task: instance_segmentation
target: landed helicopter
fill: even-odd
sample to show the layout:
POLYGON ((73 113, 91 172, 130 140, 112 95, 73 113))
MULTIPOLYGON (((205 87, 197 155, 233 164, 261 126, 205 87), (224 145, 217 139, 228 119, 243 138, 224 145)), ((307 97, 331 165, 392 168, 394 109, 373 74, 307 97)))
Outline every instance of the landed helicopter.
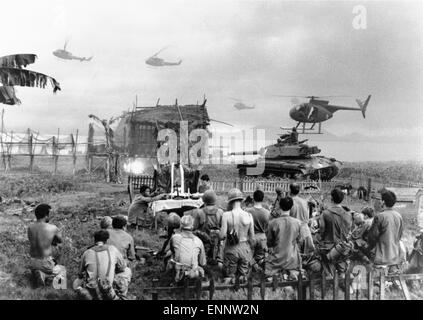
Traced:
POLYGON ((348 107, 329 104, 329 100, 321 100, 318 98, 323 98, 336 97, 334 96, 324 96, 320 97, 314 96, 285 96, 277 95, 280 97, 294 97, 296 98, 301 97, 311 99, 305 103, 300 103, 296 102, 294 106, 290 109, 289 114, 292 119, 298 122, 296 126, 297 129, 301 123, 302 125, 302 131, 303 135, 307 131, 313 131, 317 122, 318 124, 318 132, 307 132, 310 133, 321 134, 321 123, 333 117, 333 115, 336 111, 341 110, 361 111, 364 118, 371 95, 370 94, 364 102, 358 99, 355 100, 359 106, 359 108, 348 107), (310 128, 306 128, 307 123, 311 124, 310 128))
POLYGON ((167 48, 165 47, 156 53, 152 56, 148 58, 145 62, 146 64, 157 67, 166 66, 174 66, 179 65, 182 63, 182 59, 177 62, 168 62, 161 58, 157 57, 157 55, 167 48))
POLYGON ((229 98, 235 101, 238 101, 232 106, 235 108, 239 110, 248 109, 255 109, 255 105, 249 106, 245 104, 242 100, 234 98, 229 98))
POLYGON ((75 56, 70 52, 66 50, 67 42, 66 42, 64 46, 64 49, 58 49, 54 51, 53 50, 53 55, 54 55, 59 58, 66 60, 78 60, 82 62, 83 61, 91 61, 91 60, 93 57, 92 56, 88 58, 75 56))

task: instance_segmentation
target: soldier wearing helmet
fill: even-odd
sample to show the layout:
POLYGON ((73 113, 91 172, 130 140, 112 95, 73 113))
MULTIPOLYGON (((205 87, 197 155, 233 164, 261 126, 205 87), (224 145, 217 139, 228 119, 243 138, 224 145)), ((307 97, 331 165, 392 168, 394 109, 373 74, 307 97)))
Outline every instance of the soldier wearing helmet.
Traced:
POLYGON ((205 247, 207 259, 209 264, 218 264, 221 268, 223 265, 223 242, 219 238, 219 234, 222 222, 223 210, 217 206, 217 196, 213 190, 206 190, 202 197, 204 207, 198 210, 194 218, 194 228, 196 235, 198 235, 203 242, 205 247))

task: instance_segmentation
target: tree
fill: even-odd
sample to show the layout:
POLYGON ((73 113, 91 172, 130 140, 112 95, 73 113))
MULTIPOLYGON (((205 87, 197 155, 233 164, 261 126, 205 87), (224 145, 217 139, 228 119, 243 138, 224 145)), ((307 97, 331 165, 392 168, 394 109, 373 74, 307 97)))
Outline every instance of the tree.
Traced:
POLYGON ((20 104, 21 102, 16 96, 14 86, 19 86, 45 88, 49 82, 53 89, 53 93, 55 93, 59 90, 61 90, 60 85, 54 78, 41 73, 22 68, 30 64, 34 63, 37 57, 35 54, 14 54, 16 55, 11 55, 0 57, 0 83, 4 86, 0 86, 0 103, 11 105, 20 104))

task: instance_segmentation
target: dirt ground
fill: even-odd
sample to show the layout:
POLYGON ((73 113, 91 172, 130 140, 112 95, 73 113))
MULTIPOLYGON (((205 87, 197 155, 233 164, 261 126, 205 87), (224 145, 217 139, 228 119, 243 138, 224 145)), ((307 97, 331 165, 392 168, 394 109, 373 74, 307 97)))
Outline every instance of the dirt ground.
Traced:
MULTIPOLYGON (((85 249, 93 243, 93 234, 99 227, 99 219, 104 215, 126 214, 129 206, 129 199, 125 185, 107 184, 86 177, 54 176, 43 174, 14 173, 8 175, 0 174, 0 194, 3 198, 3 202, 0 206, 0 273, 0 299, 76 299, 75 293, 71 290, 71 285, 76 276, 80 258, 85 249), (32 289, 29 280, 30 273, 27 267, 29 259, 27 233, 27 227, 35 218, 31 211, 34 205, 41 202, 49 203, 53 208, 52 222, 62 229, 65 241, 55 250, 54 257, 67 268, 68 290, 40 289, 32 289)), ((134 265, 133 279, 128 292, 137 299, 150 299, 151 295, 144 294, 143 287, 150 286, 153 278, 160 278, 160 284, 166 285, 170 280, 163 272, 163 262, 145 255, 146 260, 144 264, 138 262, 134 265)), ((397 209, 402 213, 406 225, 405 240, 407 248, 411 248, 417 229, 414 205, 399 205, 397 209)), ((151 230, 139 230, 132 233, 136 244, 156 250, 160 249, 164 239, 159 237, 159 232, 151 230)), ((235 292, 229 291, 216 292, 215 299, 246 299, 246 293, 242 290, 235 292)), ((267 299, 293 299, 293 293, 288 290, 278 290, 274 292, 268 288, 267 299)), ((354 210, 360 210, 366 203, 349 197, 344 203, 354 210)), ((387 289, 387 298, 402 299, 401 293, 387 289)), ((220 206, 225 207, 226 195, 221 194, 217 196, 220 206)), ((423 299, 423 295, 418 291, 411 291, 415 298, 423 299)), ((270 195, 265 197, 268 204, 273 203, 274 197, 270 195)), ((257 288, 252 298, 260 299, 259 293, 257 288)), ((166 299, 176 299, 179 297, 166 295, 166 299)), ((330 299, 329 293, 326 299, 330 299)))

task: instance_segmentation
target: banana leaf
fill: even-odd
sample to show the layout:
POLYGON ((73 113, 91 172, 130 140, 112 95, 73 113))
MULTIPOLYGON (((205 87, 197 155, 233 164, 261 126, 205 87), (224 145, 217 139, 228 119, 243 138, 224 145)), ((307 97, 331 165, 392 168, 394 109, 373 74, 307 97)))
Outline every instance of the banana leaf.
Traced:
POLYGON ((37 57, 35 54, 14 54, 16 55, 11 55, 0 57, 0 67, 23 68, 21 66, 25 67, 30 64, 34 63, 37 57))
POLYGON ((6 86, 0 86, 0 103, 11 105, 21 104, 21 102, 16 96, 14 87, 6 86))
POLYGON ((56 93, 56 91, 61 90, 60 85, 55 79, 49 76, 36 72, 29 70, 17 68, 5 67, 0 67, 0 82, 5 86, 19 86, 32 87, 45 88, 48 83, 53 87, 53 93, 56 93))

